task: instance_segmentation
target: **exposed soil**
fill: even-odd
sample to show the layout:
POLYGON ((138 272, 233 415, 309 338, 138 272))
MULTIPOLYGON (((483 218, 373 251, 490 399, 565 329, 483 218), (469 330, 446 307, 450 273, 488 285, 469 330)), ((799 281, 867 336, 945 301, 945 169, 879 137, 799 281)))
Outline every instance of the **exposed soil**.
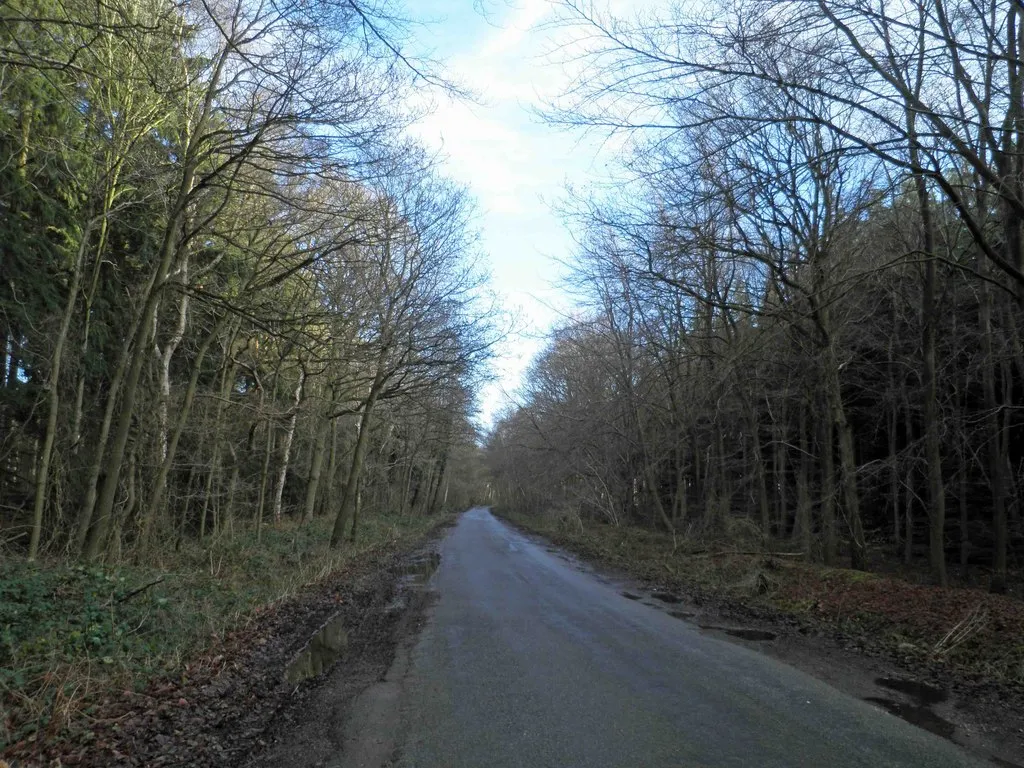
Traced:
POLYGON ((238 766, 251 764, 251 756, 273 740, 273 728, 288 727, 317 687, 316 683, 332 662, 325 657, 304 682, 289 681, 286 671, 317 643, 310 640, 327 626, 344 627, 344 642, 332 641, 340 650, 338 663, 351 666, 349 699, 374 680, 392 661, 397 640, 395 630, 407 606, 394 601, 402 579, 423 564, 410 564, 410 546, 402 550, 380 548, 356 558, 340 571, 289 600, 270 606, 255 615, 247 625, 211 642, 208 652, 187 665, 182 675, 155 683, 141 693, 117 692, 102 700, 91 714, 91 724, 74 743, 64 743, 43 754, 6 755, 19 761, 14 765, 117 766, 238 766))

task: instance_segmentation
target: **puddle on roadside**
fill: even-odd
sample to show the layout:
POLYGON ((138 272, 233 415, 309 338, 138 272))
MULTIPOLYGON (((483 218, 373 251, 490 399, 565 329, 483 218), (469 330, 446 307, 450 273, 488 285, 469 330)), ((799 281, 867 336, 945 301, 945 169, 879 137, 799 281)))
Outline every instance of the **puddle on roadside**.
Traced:
POLYGON ((763 630, 739 628, 741 629, 728 629, 724 630, 726 634, 743 639, 754 641, 770 641, 776 638, 776 633, 763 630))
POLYGON ((921 706, 930 706, 947 700, 948 692, 936 686, 912 680, 897 678, 879 677, 874 680, 877 685, 905 694, 916 700, 921 706))
POLYGON ((752 641, 769 641, 773 640, 777 637, 776 633, 763 630, 747 628, 738 628, 710 625, 699 625, 699 629, 719 631, 731 636, 752 641))
POLYGON ((673 610, 668 612, 670 616, 682 620, 686 620, 694 618, 697 614, 693 612, 673 610))
POLYGON ((630 600, 637 601, 641 600, 641 596, 627 591, 624 591, 620 593, 624 597, 630 600))
POLYGON ((653 598, 669 604, 679 604, 682 600, 680 597, 670 592, 658 590, 651 593, 651 597, 653 598))
POLYGON ((435 552, 429 552, 416 557, 402 564, 400 568, 401 575, 405 577, 407 581, 421 584, 426 582, 438 568, 441 558, 439 554, 435 552))
POLYGON ((884 697, 865 697, 866 701, 879 705, 891 713, 912 724, 929 731, 944 738, 952 740, 956 729, 954 725, 934 712, 930 707, 948 700, 948 691, 925 682, 893 677, 880 677, 875 679, 875 683, 881 687, 903 694, 913 700, 913 704, 884 697))
POLYGON ((902 703, 894 700, 881 697, 866 697, 865 701, 879 705, 893 714, 907 722, 922 728, 942 737, 951 740, 955 732, 955 726, 951 723, 933 712, 928 706, 902 703))
POLYGON ((285 671, 285 679, 290 684, 295 684, 319 675, 332 666, 346 649, 348 638, 341 616, 335 616, 326 623, 316 632, 307 645, 288 666, 285 671))

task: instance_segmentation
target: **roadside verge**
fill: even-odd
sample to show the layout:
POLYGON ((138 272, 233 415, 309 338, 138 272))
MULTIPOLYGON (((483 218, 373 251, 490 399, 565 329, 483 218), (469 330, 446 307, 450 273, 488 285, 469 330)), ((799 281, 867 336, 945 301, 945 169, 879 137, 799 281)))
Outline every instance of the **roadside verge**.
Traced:
MULTIPOLYGON (((123 674, 96 681, 88 697, 77 699, 78 707, 63 729, 46 740, 28 738, 12 744, 2 754, 16 765, 139 766, 236 766, 256 748, 278 713, 292 698, 314 684, 291 671, 320 629, 335 619, 344 629, 341 656, 389 652, 393 614, 386 610, 402 573, 403 559, 451 522, 454 516, 444 515, 406 525, 392 520, 379 536, 331 561, 330 570, 309 572, 311 577, 282 596, 225 619, 224 629, 197 641, 168 672, 133 681, 123 674)), ((327 668, 308 668, 314 679, 327 668)), ((277 574, 266 573, 267 582, 277 574)))

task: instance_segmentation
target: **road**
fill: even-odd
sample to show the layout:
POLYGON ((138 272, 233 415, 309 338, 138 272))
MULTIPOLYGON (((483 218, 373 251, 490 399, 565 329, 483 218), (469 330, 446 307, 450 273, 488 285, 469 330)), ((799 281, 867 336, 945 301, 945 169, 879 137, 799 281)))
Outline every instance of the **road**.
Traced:
POLYGON ((751 649, 710 635, 662 611, 623 597, 615 585, 576 566, 478 508, 465 513, 441 546, 441 564, 431 580, 439 595, 391 696, 400 712, 396 755, 399 768, 554 768, 746 766, 827 766, 834 767, 926 766, 936 768, 983 765, 952 744, 751 649))

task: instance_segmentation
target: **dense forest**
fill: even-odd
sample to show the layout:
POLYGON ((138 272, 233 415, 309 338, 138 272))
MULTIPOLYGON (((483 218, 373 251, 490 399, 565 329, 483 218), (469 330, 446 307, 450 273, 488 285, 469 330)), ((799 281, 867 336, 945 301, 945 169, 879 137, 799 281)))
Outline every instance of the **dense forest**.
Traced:
POLYGON ((547 114, 549 121, 606 135, 619 150, 624 183, 575 192, 566 208, 579 245, 565 280, 580 304, 535 361, 518 403, 506 411, 488 440, 494 499, 513 510, 562 514, 572 526, 595 520, 646 525, 683 535, 756 538, 816 561, 865 569, 882 553, 928 564, 936 583, 946 584, 948 570, 970 568, 994 591, 1005 591, 1008 572, 1022 565, 1024 472, 1024 13, 1018 2, 956 0, 862 3, 843 0, 751 0, 683 4, 661 15, 613 16, 586 2, 559 2, 565 59, 577 78, 547 114))
POLYGON ((437 174, 435 159, 405 137, 430 89, 449 87, 431 65, 403 53, 403 24, 386 3, 338 1, 29 0, 2 4, 0 22, 0 542, 6 552, 87 560, 143 559, 152 548, 314 517, 333 519, 332 545, 357 537, 360 508, 417 514, 468 502, 475 441, 473 393, 496 336, 477 261, 472 206, 464 191, 437 174))

